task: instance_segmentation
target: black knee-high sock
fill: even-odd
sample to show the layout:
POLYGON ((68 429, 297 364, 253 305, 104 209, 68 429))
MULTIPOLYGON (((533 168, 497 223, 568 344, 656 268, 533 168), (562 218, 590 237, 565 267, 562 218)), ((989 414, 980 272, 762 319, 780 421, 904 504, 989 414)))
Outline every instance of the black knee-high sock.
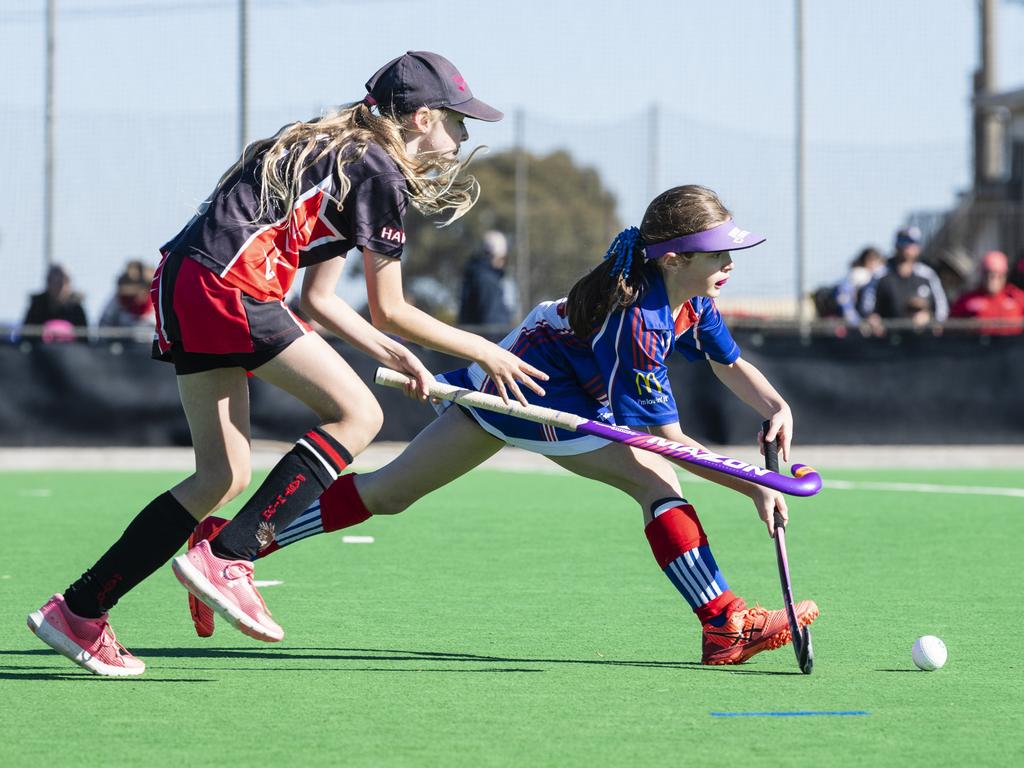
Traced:
POLYGON ((254 560, 260 550, 272 544, 275 532, 282 531, 328 488, 352 459, 351 454, 324 430, 318 427, 305 434, 273 469, 260 487, 228 525, 224 527, 211 543, 212 552, 221 558, 254 560))
POLYGON ((84 617, 97 618, 115 605, 119 599, 169 560, 187 539, 198 523, 169 491, 154 499, 132 521, 122 535, 99 560, 65 591, 64 595, 67 606, 74 613, 84 617))

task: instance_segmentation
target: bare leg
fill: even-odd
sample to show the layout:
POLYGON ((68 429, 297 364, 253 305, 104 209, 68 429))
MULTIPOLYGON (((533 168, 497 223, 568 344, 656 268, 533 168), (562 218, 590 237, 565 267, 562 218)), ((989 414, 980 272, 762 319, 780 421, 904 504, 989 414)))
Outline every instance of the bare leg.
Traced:
POLYGON ((560 466, 582 477, 599 481, 623 491, 634 499, 643 509, 645 524, 651 520, 650 504, 661 499, 681 496, 681 487, 673 466, 661 457, 620 444, 610 444, 594 451, 572 456, 549 456, 551 460, 560 466))
POLYGON ((375 436, 383 421, 382 411, 370 392, 347 363, 318 334, 306 334, 265 364, 254 370, 255 375, 296 397, 320 417, 321 423, 301 436, 294 447, 279 460, 229 524, 225 526, 211 544, 213 554, 223 559, 251 560, 272 544, 276 535, 284 530, 337 479, 339 475, 375 436))
POLYGON ((69 610, 81 616, 96 618, 115 605, 120 598, 173 556, 201 519, 241 491, 249 480, 249 444, 248 391, 244 373, 237 369, 221 369, 178 377, 182 403, 192 431, 196 460, 196 471, 168 492, 161 494, 139 512, 122 535, 99 560, 65 591, 65 600, 69 610))
POLYGON ((354 456, 364 450, 376 435, 383 422, 383 413, 374 396, 344 359, 333 350, 321 336, 311 332, 296 341, 276 357, 253 371, 254 375, 294 396, 313 410, 322 421, 321 427, 330 434, 354 456))
POLYGON ((199 521, 244 491, 250 480, 250 433, 248 384, 243 370, 236 368, 224 368, 177 377, 180 397, 190 427, 195 453, 196 471, 170 490, 176 499, 199 521))
MULTIPOLYGON (((602 481, 632 496, 643 507, 646 536, 657 564, 705 628, 703 657, 704 663, 734 663, 745 635, 741 631, 734 633, 732 628, 720 629, 728 619, 730 610, 743 631, 744 614, 738 612, 743 605, 731 590, 715 559, 693 506, 681 503, 681 489, 674 467, 661 457, 618 444, 612 444, 591 453, 555 459, 558 464, 582 476, 602 481), (654 515, 655 502, 666 501, 657 506, 658 517, 654 515), (726 651, 718 649, 724 643, 726 651)), ((760 647, 745 651, 751 655, 764 647, 760 647)))
POLYGON ((373 514, 397 514, 424 496, 465 474, 496 453, 505 443, 484 431, 474 420, 453 406, 421 432, 417 436, 396 459, 377 471, 358 475, 355 480, 356 488, 366 507, 373 514))

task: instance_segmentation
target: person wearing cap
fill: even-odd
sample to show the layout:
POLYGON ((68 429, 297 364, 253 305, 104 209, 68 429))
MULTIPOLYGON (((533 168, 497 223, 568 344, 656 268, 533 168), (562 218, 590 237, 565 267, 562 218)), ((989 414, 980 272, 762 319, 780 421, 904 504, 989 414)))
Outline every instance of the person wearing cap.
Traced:
POLYGON ((908 227, 898 231, 895 240, 895 250, 887 265, 877 272, 873 280, 862 290, 861 313, 878 332, 883 332, 882 321, 890 319, 911 319, 916 327, 923 327, 933 322, 943 323, 948 316, 948 302, 938 277, 933 269, 919 261, 922 240, 920 230, 916 227, 908 227))
POLYGON ((155 270, 139 260, 129 260, 116 282, 116 292, 109 300, 100 317, 99 324, 100 328, 138 328, 142 326, 153 327, 154 309, 149 293, 155 270))
POLYGON ((979 325, 978 332, 987 335, 1019 335, 1024 333, 1024 291, 1007 281, 1009 268, 1008 259, 1005 253, 993 250, 985 254, 980 264, 980 287, 961 296, 950 311, 953 318, 970 318, 991 323, 979 325))
MULTIPOLYGON (((781 453, 787 458, 794 427, 790 407, 756 367, 744 361, 713 300, 722 293, 735 268, 730 251, 757 247, 765 238, 739 226, 716 194, 703 186, 687 185, 669 189, 650 202, 640 227, 628 227, 614 239, 603 261, 574 285, 566 298, 539 303, 504 339, 501 345, 550 374, 544 399, 527 391, 530 402, 611 424, 628 425, 677 442, 700 445, 682 432, 667 368, 671 360, 707 361, 722 382, 770 423, 766 440, 781 439, 781 453)), ((484 410, 441 403, 439 419, 418 435, 399 457, 376 472, 344 475, 288 529, 283 530, 265 555, 316 534, 350 528, 375 515, 394 515, 477 466, 508 444, 550 457, 557 466, 625 492, 640 508, 646 536, 656 561, 702 628, 701 661, 706 664, 737 664, 790 641, 786 612, 749 606, 731 590, 714 557, 694 506, 684 498, 675 468, 666 458, 620 444, 484 410)), ((749 497, 772 535, 775 513, 788 518, 785 501, 776 491, 683 463, 688 471, 749 497)), ((496 388, 478 364, 439 375, 439 379, 462 388, 494 393, 496 388)), ((820 613, 812 600, 797 604, 799 625, 810 624, 820 613)), ((581 521, 581 540, 594 532, 581 521)), ((699 485, 689 490, 701 496, 699 485)))
POLYGON ((404 300, 401 272, 407 206, 451 222, 471 208, 480 192, 475 179, 461 175, 460 146, 468 137, 465 118, 498 121, 503 114, 475 97, 464 77, 450 61, 435 53, 412 50, 383 65, 366 83, 366 96, 316 119, 288 124, 272 137, 249 144, 187 225, 164 246, 151 290, 156 316, 155 358, 172 362, 195 450, 195 472, 144 507, 113 546, 69 588, 29 615, 28 625, 46 644, 97 675, 141 675, 146 665, 117 643, 106 616, 116 601, 168 561, 188 539, 189 551, 173 563, 174 572, 191 593, 223 613, 240 630, 259 640, 278 641, 284 636, 254 586, 251 559, 330 485, 377 434, 384 416, 373 394, 338 353, 283 303, 299 269, 306 269, 300 300, 311 318, 359 351, 412 377, 407 393, 424 398, 431 376, 419 359, 389 333, 475 362, 501 396, 525 400, 522 389, 541 395, 545 374, 503 347, 429 317, 404 300), (249 373, 301 400, 316 416, 318 424, 301 436, 211 546, 197 523, 246 489, 250 478, 249 373), (373 322, 372 326, 335 294, 347 252, 361 250, 373 322))

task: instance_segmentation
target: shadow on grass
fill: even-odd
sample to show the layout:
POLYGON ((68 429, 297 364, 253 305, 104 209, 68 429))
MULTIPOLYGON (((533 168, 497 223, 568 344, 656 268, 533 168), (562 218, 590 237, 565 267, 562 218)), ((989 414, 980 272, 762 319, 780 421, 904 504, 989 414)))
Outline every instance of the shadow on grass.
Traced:
POLYGON ((245 667, 236 666, 224 667, 188 666, 173 666, 161 665, 161 670, 200 670, 242 672, 252 672, 325 673, 329 672, 350 674, 363 672, 376 673, 435 673, 458 674, 493 673, 543 673, 547 670, 540 669, 505 667, 466 669, 460 669, 409 667, 337 667, 283 666, 275 663, 271 666, 245 667))
POLYGON ((23 681, 32 681, 53 680, 79 682, 89 682, 113 680, 129 680, 136 682, 151 684, 156 683, 212 683, 217 681, 213 679, 199 678, 174 678, 147 676, 141 676, 117 678, 95 675, 84 670, 79 673, 72 672, 68 673, 46 672, 23 668, 19 669, 0 667, 0 680, 23 681))
MULTIPOLYGON (((430 669, 389 666, 393 663, 412 662, 427 662, 468 665, 473 664, 499 664, 580 665, 713 672, 750 675, 801 675, 800 671, 777 671, 752 669, 735 665, 709 666, 694 661, 666 661, 635 659, 630 660, 601 658, 587 659, 565 658, 531 658, 449 652, 423 651, 377 648, 346 648, 290 647, 286 649, 265 651, 246 648, 212 647, 200 648, 151 648, 133 648, 133 653, 142 658, 160 658, 295 661, 366 662, 385 663, 389 665, 350 669, 345 671, 390 672, 541 672, 545 670, 520 667, 489 667, 473 669, 430 669)), ((49 655, 53 652, 45 649, 0 650, 0 655, 49 655)), ((307 667, 259 667, 258 671, 329 671, 307 667)), ((243 668, 231 667, 232 670, 243 671, 243 668)))

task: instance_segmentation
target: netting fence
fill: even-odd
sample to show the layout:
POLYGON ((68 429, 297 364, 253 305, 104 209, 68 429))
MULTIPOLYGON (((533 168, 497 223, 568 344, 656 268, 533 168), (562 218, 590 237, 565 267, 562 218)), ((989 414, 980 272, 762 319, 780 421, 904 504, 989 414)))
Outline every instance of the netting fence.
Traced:
MULTIPOLYGON (((68 268, 93 324, 113 292, 115 279, 129 258, 155 263, 158 247, 181 227, 237 152, 237 22, 234 2, 137 4, 81 1, 61 5, 61 38, 96 35, 97 44, 122 46, 121 66, 162 71, 158 83, 173 82, 162 108, 123 72, 93 72, 79 45, 66 45, 73 53, 58 55, 58 94, 75 93, 65 106, 58 98, 54 147, 53 260, 68 268), (114 19, 121 32, 113 40, 102 31, 114 19), (181 65, 184 56, 190 63, 177 80, 167 72, 181 65), (187 46, 174 38, 189 29, 187 46), (196 66, 205 78, 195 81, 196 66)), ((680 183, 701 183, 715 188, 744 225, 769 235, 766 245, 742 258, 721 306, 735 315, 795 319, 798 307, 794 116, 792 96, 792 8, 780 9, 755 11, 777 56, 770 59, 736 49, 742 67, 771 69, 781 95, 774 109, 735 120, 740 110, 723 109, 719 116, 694 117, 670 94, 604 119, 575 120, 526 105, 505 109, 519 118, 475 128, 471 143, 484 142, 497 151, 520 145, 536 154, 566 148, 579 164, 596 168, 616 199, 620 223, 638 223, 648 200, 663 188, 680 183)), ((888 131, 856 137, 812 130, 806 145, 806 228, 808 288, 840 279, 852 257, 866 244, 889 251, 894 231, 906 222, 923 223, 950 248, 968 224, 944 220, 970 182, 969 116, 965 107, 962 125, 951 128, 942 140, 923 142, 911 134, 900 139, 888 131)), ((45 2, 27 4, 0 21, 0 42, 34 38, 7 76, 40 85, 0 98, 0 164, 5 182, 0 188, 0 254, 5 275, 0 287, 0 321, 17 324, 31 294, 42 289, 46 260, 42 244, 44 186, 43 98, 45 2)), ((271 108, 263 102, 250 108, 248 120, 252 136, 267 135, 289 120, 314 116, 329 105, 283 89, 271 108)), ((268 24, 289 4, 312 25, 328 3, 251 3, 253 24, 268 24)), ((1020 252, 1022 214, 1019 206, 999 213, 1005 219, 997 245, 1020 252)), ((372 12, 370 3, 344 3, 354 28, 365 27, 372 12)), ((254 80, 263 68, 283 69, 282 61, 263 55, 251 59, 254 80)), ((806 34, 823 33, 830 20, 810 17, 806 34)), ((811 93, 807 114, 814 116, 826 106, 811 93)), ((341 293, 359 303, 359 285, 345 285, 341 293)), ((288 76, 301 79, 304 64, 296 63, 288 76)), ((897 72, 893 82, 878 87, 900 88, 897 72)), ((530 296, 524 302, 554 297, 530 296)))

